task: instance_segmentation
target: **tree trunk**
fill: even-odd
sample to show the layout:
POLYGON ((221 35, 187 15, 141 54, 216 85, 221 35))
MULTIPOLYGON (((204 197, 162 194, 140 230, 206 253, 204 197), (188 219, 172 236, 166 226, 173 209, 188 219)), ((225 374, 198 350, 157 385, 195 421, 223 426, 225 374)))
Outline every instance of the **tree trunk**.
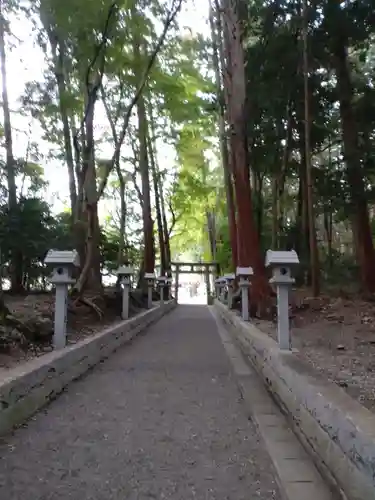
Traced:
POLYGON ((171 273, 171 259, 170 236, 170 229, 169 231, 166 215, 164 195, 163 187, 160 173, 159 171, 158 180, 158 186, 160 197, 160 202, 162 219, 162 223, 164 235, 164 246, 166 254, 166 261, 169 273, 171 273))
POLYGON ((256 202, 253 204, 255 212, 255 218, 259 241, 260 241, 263 233, 263 202, 264 204, 263 197, 263 176, 259 174, 256 170, 253 170, 253 186, 252 193, 254 193, 256 202))
POLYGON ((323 217, 324 227, 327 243, 328 264, 330 269, 332 269, 333 265, 333 243, 332 239, 333 233, 333 225, 332 214, 331 210, 324 209, 323 217))
POLYGON ((269 297, 270 289, 266 279, 265 270, 260 248, 260 243, 254 218, 249 173, 247 135, 246 126, 247 118, 245 77, 244 70, 245 66, 243 49, 241 37, 241 24, 237 13, 238 7, 237 0, 227 0, 225 7, 225 21, 227 25, 227 49, 229 70, 227 74, 229 105, 229 113, 232 136, 232 141, 234 157, 234 185, 238 212, 237 229, 239 237, 238 262, 241 267, 253 266, 255 274, 251 294, 251 305, 258 307, 264 305, 264 301, 269 297))
POLYGON ((156 139, 154 115, 153 114, 152 106, 150 106, 148 111, 150 124, 149 122, 150 143, 153 147, 153 161, 152 166, 155 171, 156 186, 155 190, 158 194, 160 212, 163 243, 161 248, 164 248, 165 270, 168 276, 171 276, 171 260, 170 237, 170 232, 168 226, 165 207, 164 193, 163 188, 162 176, 159 167, 157 157, 155 153, 156 139))
POLYGON ((60 114, 63 127, 64 148, 66 165, 68 173, 70 198, 72 217, 73 222, 75 219, 77 200, 77 193, 74 168, 74 164, 72 144, 72 138, 67 110, 65 105, 66 97, 66 88, 64 72, 64 50, 62 44, 59 43, 58 47, 50 41, 52 49, 55 65, 54 71, 58 89, 60 114))
MULTIPOLYGON (((74 244, 79 256, 81 267, 85 261, 86 255, 86 225, 84 213, 84 185, 83 160, 82 150, 84 149, 86 133, 85 133, 84 124, 81 128, 80 141, 73 142, 74 150, 74 169, 77 182, 77 194, 75 210, 73 216, 73 223, 72 232, 74 244)), ((73 136, 77 138, 78 134, 76 129, 74 117, 69 117, 69 123, 73 136)))
POLYGON ((276 183, 276 187, 277 191, 276 196, 276 205, 277 227, 277 236, 278 246, 284 248, 285 242, 285 224, 284 220, 285 204, 285 189, 286 171, 284 171, 284 165, 282 165, 282 169, 280 174, 278 176, 276 183))
POLYGON ((67 93, 66 89, 67 81, 65 70, 65 54, 66 50, 64 46, 64 42, 59 36, 55 27, 55 23, 45 8, 40 8, 40 18, 47 34, 51 48, 53 64, 53 70, 57 86, 60 115, 63 127, 64 154, 68 173, 70 198, 72 217, 72 222, 74 225, 76 212, 77 194, 73 154, 71 129, 70 124, 67 106, 66 105, 67 93))
POLYGON ((1 12, 0 17, 0 58, 1 66, 2 88, 2 100, 4 124, 4 130, 6 154, 6 168, 8 188, 8 201, 10 210, 15 209, 18 205, 17 201, 16 178, 16 165, 13 154, 12 130, 11 125, 10 111, 7 84, 7 77, 5 39, 4 26, 5 20, 1 12))
POLYGON ((309 87, 309 71, 308 48, 308 19, 307 0, 303 0, 303 63, 304 85, 304 114, 305 136, 305 157, 307 192, 307 201, 308 221, 309 237, 310 263, 312 290, 314 297, 318 296, 320 292, 320 268, 317 242, 315 226, 315 221, 312 178, 311 151, 310 142, 310 120, 309 102, 310 98, 309 87))
POLYGON ((351 207, 358 244, 358 257, 360 269, 362 288, 368 292, 375 292, 375 256, 368 210, 367 194, 365 188, 362 166, 359 158, 358 143, 358 130, 356 118, 353 108, 353 90, 347 54, 347 41, 344 36, 337 35, 333 42, 333 59, 337 81, 337 89, 340 106, 340 112, 343 134, 344 155, 346 164, 346 174, 351 196, 351 207))
POLYGON ((126 250, 126 218, 127 214, 126 195, 126 186, 125 182, 124 177, 121 171, 120 160, 120 151, 119 149, 117 154, 116 152, 115 166, 119 182, 120 200, 120 215, 119 238, 119 245, 118 252, 117 263, 119 267, 124 264, 128 264, 128 256, 126 250))
POLYGON ((13 153, 12 131, 8 93, 7 80, 7 63, 5 43, 5 20, 3 12, 3 2, 0 2, 0 57, 2 84, 3 123, 4 131, 6 155, 6 170, 8 193, 8 206, 11 226, 10 249, 11 247, 10 266, 10 271, 11 291, 14 293, 21 293, 24 291, 23 282, 23 257, 22 253, 17 247, 17 239, 16 234, 13 235, 14 226, 13 228, 14 221, 17 221, 19 216, 18 211, 18 207, 16 181, 16 164, 13 153))
POLYGON ((306 174, 306 157, 305 134, 304 125, 299 122, 299 139, 300 161, 299 169, 301 196, 300 201, 301 205, 300 207, 301 213, 300 224, 300 239, 301 243, 300 248, 301 261, 304 274, 304 285, 311 285, 311 267, 310 265, 311 259, 309 239, 309 226, 308 207, 307 202, 308 192, 306 174))
POLYGON ((86 224, 86 251, 83 266, 75 287, 80 294, 86 289, 96 293, 102 291, 101 272, 100 235, 100 228, 98 214, 98 198, 96 177, 95 158, 94 127, 94 119, 95 103, 92 102, 87 105, 87 109, 85 123, 85 140, 83 154, 83 160, 82 171, 84 195, 84 206, 83 219, 86 224))
POLYGON ((167 270, 166 254, 164 238, 164 232, 162 218, 159 190, 158 173, 156 167, 155 158, 155 154, 152 142, 149 133, 148 136, 148 147, 151 169, 152 173, 153 185, 155 199, 155 203, 157 226, 158 231, 159 247, 161 270, 161 275, 165 275, 168 269, 167 270))
MULTIPOLYGON (((155 253, 154 230, 151 208, 151 195, 149 171, 149 162, 147 146, 148 124, 144 96, 140 94, 136 104, 138 123, 139 153, 139 171, 141 178, 142 211, 144 242, 144 254, 143 258, 144 262, 144 273, 154 273, 155 269, 155 253)), ((142 80, 142 74, 138 71, 141 66, 141 41, 139 33, 135 30, 133 37, 133 49, 134 59, 136 64, 135 69, 135 75, 139 85, 142 80)), ((141 283, 143 281, 141 275, 141 283)))
POLYGON ((222 31, 220 19, 220 15, 217 11, 215 14, 212 5, 210 5, 210 13, 209 17, 211 30, 213 57, 213 64, 215 73, 216 89, 217 97, 219 105, 219 125, 220 143, 222 164, 224 173, 224 180, 226 196, 226 201, 228 220, 230 242, 232 251, 232 263, 233 271, 235 271, 238 263, 237 236, 237 228, 234 199, 232 179, 228 147, 228 140, 225 128, 225 101, 228 106, 228 101, 224 96, 221 73, 224 69, 224 58, 222 36, 222 31), (215 16, 216 18, 216 30, 215 27, 215 16))
MULTIPOLYGON (((82 219, 83 208, 84 194, 82 171, 81 173, 82 168, 81 149, 78 144, 73 144, 74 170, 77 183, 77 195, 75 211, 73 219, 76 223, 82 219)), ((69 124, 71 132, 73 137, 77 137, 78 133, 76 125, 74 116, 69 116, 69 124)), ((84 144, 85 138, 85 132, 83 126, 81 129, 81 144, 84 144)))
POLYGON ((155 256, 153 226, 153 222, 151 212, 151 207, 150 184, 147 145, 147 120, 143 95, 138 99, 137 107, 139 140, 139 168, 141 177, 142 193, 142 199, 143 201, 142 208, 144 239, 144 273, 153 273, 155 268, 155 256))
POLYGON ((214 261, 216 260, 216 233, 215 226, 216 228, 215 214, 214 212, 207 210, 206 211, 206 217, 207 229, 208 239, 211 257, 211 260, 214 261))
MULTIPOLYGON (((120 215, 119 238, 119 245, 117 259, 117 263, 118 267, 129 264, 129 257, 126 250, 126 221, 127 215, 126 192, 126 183, 121 168, 120 160, 121 154, 122 143, 116 129, 116 124, 119 113, 119 107, 117 108, 115 118, 112 117, 110 109, 107 102, 105 93, 102 87, 102 101, 112 133, 112 137, 115 148, 113 160, 119 183, 120 201, 120 215)), ((118 278, 118 285, 120 285, 120 278, 118 278)))
MULTIPOLYGON (((275 183, 276 194, 273 196, 277 197, 275 201, 276 205, 276 215, 277 221, 275 221, 277 238, 276 239, 279 249, 285 247, 285 238, 280 238, 285 235, 284 215, 285 209, 285 184, 288 166, 292 145, 292 133, 293 129, 292 124, 292 116, 291 101, 289 97, 286 108, 286 116, 287 126, 285 136, 285 145, 283 151, 281 165, 275 183)), ((280 161, 279 156, 276 159, 276 164, 280 161)))
POLYGON ((273 174, 271 179, 272 201, 272 224, 271 243, 271 247, 273 250, 277 250, 279 245, 278 217, 278 191, 277 174, 273 174))
POLYGON ((296 236, 294 239, 293 246, 302 261, 302 257, 304 250, 303 227, 303 215, 304 211, 303 209, 304 189, 303 182, 304 182, 303 178, 302 159, 299 168, 299 179, 298 192, 297 203, 296 226, 296 236))

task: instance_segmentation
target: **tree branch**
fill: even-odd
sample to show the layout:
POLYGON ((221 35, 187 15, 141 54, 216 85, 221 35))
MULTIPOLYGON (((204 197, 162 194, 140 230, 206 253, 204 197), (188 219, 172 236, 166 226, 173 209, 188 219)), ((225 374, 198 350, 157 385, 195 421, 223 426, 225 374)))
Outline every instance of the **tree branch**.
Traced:
POLYGON ((107 15, 101 37, 100 43, 96 45, 93 58, 91 60, 88 65, 85 77, 85 81, 87 92, 87 100, 83 116, 81 123, 73 137, 73 144, 77 152, 80 151, 79 142, 80 136, 87 119, 89 112, 96 101, 99 88, 100 88, 104 72, 105 62, 105 51, 109 37, 110 27, 110 23, 114 15, 117 8, 117 3, 115 0, 110 6, 107 15), (100 56, 101 56, 98 75, 97 75, 95 83, 90 82, 91 75, 100 56))
POLYGON ((137 193, 141 207, 142 209, 143 207, 143 198, 142 193, 137 183, 136 177, 137 171, 135 170, 130 174, 134 185, 134 187, 137 193))
POLYGON ((182 215, 183 214, 179 214, 177 217, 173 209, 172 205, 171 200, 168 200, 168 207, 171 214, 172 219, 171 224, 168 230, 168 237, 170 238, 174 228, 180 219, 182 215))
POLYGON ((158 55, 163 45, 170 26, 176 17, 181 8, 183 0, 173 0, 171 8, 164 23, 163 30, 152 52, 145 69, 140 83, 127 109, 124 119, 122 129, 119 136, 119 139, 112 157, 112 161, 108 163, 107 169, 101 181, 98 191, 98 201, 103 194, 107 184, 109 175, 113 169, 116 157, 118 155, 118 151, 122 146, 126 134, 133 109, 137 103, 142 93, 147 82, 148 77, 158 55))
POLYGON ((115 123, 115 122, 112 118, 108 104, 106 96, 105 91, 102 84, 100 86, 102 100, 105 111, 111 130, 113 139, 115 146, 117 146, 118 139, 117 134, 115 123))

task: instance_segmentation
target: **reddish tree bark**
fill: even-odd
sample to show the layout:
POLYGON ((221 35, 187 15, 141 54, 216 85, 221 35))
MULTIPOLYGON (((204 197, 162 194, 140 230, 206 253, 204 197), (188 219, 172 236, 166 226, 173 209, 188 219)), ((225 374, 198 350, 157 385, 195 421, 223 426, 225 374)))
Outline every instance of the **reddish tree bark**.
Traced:
POLYGON ((375 254, 371 230, 367 199, 362 167, 359 157, 358 146, 358 129, 353 104, 353 90, 347 56, 347 45, 348 41, 343 33, 333 39, 333 60, 335 68, 337 81, 337 88, 340 105, 340 112, 343 132, 344 152, 346 164, 346 173, 348 184, 350 188, 354 241, 357 247, 357 257, 360 268, 360 272, 362 287, 366 292, 375 292, 375 254))
POLYGON ((237 209, 238 261, 239 265, 245 267, 251 266, 254 270, 254 278, 251 290, 251 303, 258 308, 263 305, 270 294, 270 288, 266 278, 264 264, 260 249, 260 242, 254 218, 252 199, 252 192, 250 184, 246 122, 246 95, 244 54, 241 37, 241 25, 238 13, 238 0, 224 0, 224 38, 226 46, 226 63, 228 67, 226 82, 228 97, 228 116, 232 134, 231 141, 233 160, 233 175, 237 209))

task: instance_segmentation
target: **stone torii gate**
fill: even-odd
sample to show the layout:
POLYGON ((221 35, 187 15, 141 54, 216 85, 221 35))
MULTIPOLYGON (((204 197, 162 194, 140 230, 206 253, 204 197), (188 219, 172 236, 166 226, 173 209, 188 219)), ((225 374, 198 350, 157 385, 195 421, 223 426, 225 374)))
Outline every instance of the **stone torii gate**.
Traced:
POLYGON ((210 290, 210 274, 219 275, 219 264, 216 262, 205 262, 207 263, 197 262, 190 263, 182 262, 171 262, 171 270, 175 275, 175 301, 178 302, 179 278, 179 274, 204 274, 205 278, 206 289, 207 297, 207 303, 209 302, 210 290))

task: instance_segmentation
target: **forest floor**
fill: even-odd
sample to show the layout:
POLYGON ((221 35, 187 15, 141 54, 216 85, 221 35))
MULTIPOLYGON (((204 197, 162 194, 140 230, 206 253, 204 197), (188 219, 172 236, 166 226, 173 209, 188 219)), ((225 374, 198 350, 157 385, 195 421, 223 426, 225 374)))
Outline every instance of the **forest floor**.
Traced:
MULTIPOLYGON (((14 296, 4 293, 5 304, 16 319, 38 334, 34 341, 28 341, 17 328, 10 329, 0 324, 0 371, 11 368, 19 363, 44 354, 52 350, 53 319, 54 315, 54 294, 44 293, 35 293, 25 296, 14 296)), ((120 321, 120 315, 121 301, 116 301, 112 295, 110 301, 106 300, 106 305, 102 319, 93 310, 82 302, 69 307, 67 322, 67 343, 72 344, 98 332, 107 327, 120 321)), ((143 309, 141 304, 135 304, 131 300, 130 309, 130 317, 143 309)))
MULTIPOLYGON (((364 301, 358 296, 351 296, 347 294, 336 294, 331 292, 318 298, 312 298, 307 290, 299 290, 294 292, 291 310, 292 344, 298 351, 297 355, 312 364, 316 370, 346 390, 348 394, 374 413, 375 411, 375 302, 364 301)), ((256 321, 258 327, 276 339, 275 322, 256 321)))

